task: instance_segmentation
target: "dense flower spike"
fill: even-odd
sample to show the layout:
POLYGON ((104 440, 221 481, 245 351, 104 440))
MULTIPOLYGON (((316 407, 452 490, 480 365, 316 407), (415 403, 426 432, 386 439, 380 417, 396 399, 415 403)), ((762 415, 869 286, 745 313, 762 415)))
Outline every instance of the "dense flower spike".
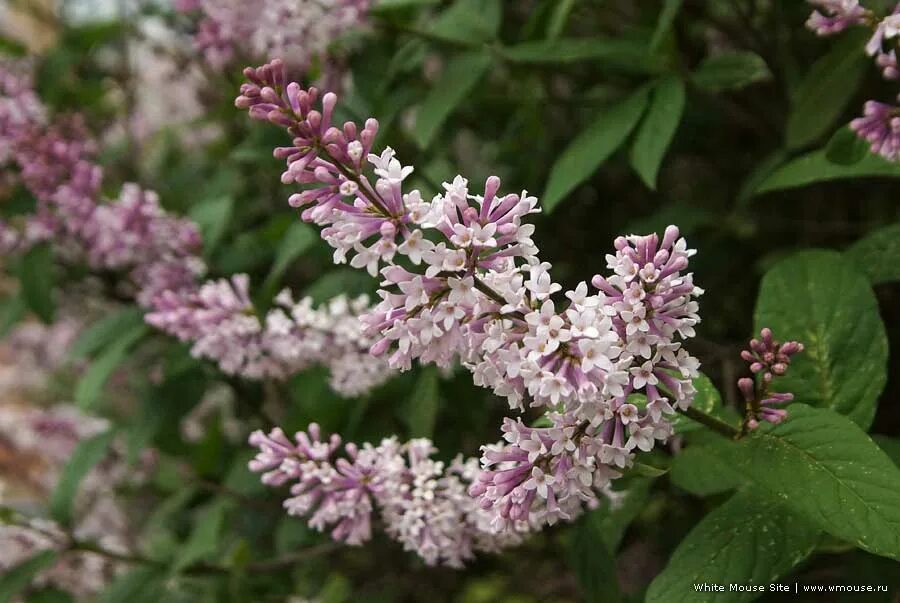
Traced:
MULTIPOLYGON (((339 127, 330 123, 338 97, 288 82, 281 60, 244 71, 247 78, 235 103, 253 118, 285 127, 294 145, 274 150, 288 164, 281 180, 305 187, 288 199, 306 221, 322 226, 322 236, 335 250, 334 259, 381 276, 380 302, 360 318, 375 342, 370 351, 396 369, 409 369, 414 359, 447 367, 459 359, 473 374, 474 382, 508 399, 511 409, 523 410, 525 405, 546 407, 551 427, 534 428, 509 420, 503 425, 504 443, 483 447, 482 470, 467 486, 494 532, 507 534, 574 517, 631 464, 636 450, 648 451, 672 433, 666 416, 691 405, 699 362, 680 346, 682 340, 694 336, 700 290, 686 271, 692 253, 674 225, 658 235, 618 237, 614 253, 606 257, 611 276, 594 276, 594 292, 583 282, 565 294, 566 304, 555 298, 563 288, 552 280, 549 264, 541 261, 532 238, 534 227, 522 221, 537 210, 537 199, 527 194, 502 194, 500 178, 491 176, 476 194, 461 175, 443 184, 443 191, 429 202, 416 190, 404 190, 404 182, 414 169, 403 165, 390 147, 378 154, 371 149, 378 123, 370 118, 362 128, 351 122, 339 127)), ((341 490, 340 505, 349 524, 339 524, 338 539, 368 537, 371 498, 341 490), (359 505, 349 512, 346 496, 359 505)), ((264 479, 273 484, 297 477, 275 457, 254 467, 272 470, 264 479)), ((273 438, 265 453, 290 445, 283 437, 273 438)), ((299 488, 304 494, 298 513, 308 513, 306 487, 299 488)))
POLYGON ((311 365, 320 363, 330 367, 332 387, 342 395, 356 395, 372 388, 390 377, 382 361, 367 354, 373 341, 362 332, 357 316, 367 305, 366 299, 349 300, 341 295, 316 309, 308 298, 295 303, 288 292, 281 293, 274 308, 264 318, 258 317, 250 301, 247 276, 197 285, 196 278, 206 270, 199 254, 201 240, 195 223, 174 217, 161 208, 156 194, 129 183, 123 186, 118 198, 107 203, 99 202, 103 171, 93 161, 94 146, 78 120, 50 120, 21 65, 4 64, 0 66, 0 159, 18 169, 4 171, 20 180, 39 202, 38 212, 21 225, 0 224, 0 250, 21 252, 37 242, 52 239, 57 253, 67 261, 82 261, 98 271, 127 274, 128 285, 122 293, 134 296, 140 305, 149 309, 148 322, 182 340, 192 342, 194 355, 217 362, 224 372, 252 379, 285 378, 311 365))
MULTIPOLYGON (((860 6, 857 0, 809 0, 812 4, 823 10, 826 14, 814 11, 807 22, 807 26, 820 35, 830 35, 855 25, 866 25, 873 28, 873 34, 866 46, 866 52, 873 57, 886 80, 900 80, 900 67, 897 62, 897 46, 900 39, 900 3, 891 14, 878 21, 871 11, 860 6)), ((869 144, 871 152, 878 154, 890 161, 897 161, 900 156, 900 106, 870 100, 864 104, 864 115, 851 121, 850 126, 859 136, 869 144)))
POLYGON ((395 438, 384 439, 379 445, 347 443, 341 448, 341 438, 334 433, 324 442, 318 425, 312 423, 306 432, 298 432, 291 440, 279 427, 266 434, 259 430, 250 436, 250 443, 260 450, 249 466, 252 471, 263 472, 262 481, 271 486, 291 485, 291 496, 283 503, 289 514, 308 516, 310 526, 321 531, 328 530, 334 539, 356 546, 371 538, 374 511, 378 511, 386 532, 410 551, 417 552, 429 565, 442 564, 458 567, 478 550, 492 551, 520 542, 523 530, 497 533, 490 528, 490 513, 482 509, 465 492, 476 471, 476 461, 457 459, 448 465, 430 458, 436 451, 428 439, 417 439, 401 445, 395 438))
POLYGON ((749 349, 741 352, 741 356, 749 365, 750 371, 758 377, 754 379, 745 377, 738 380, 738 386, 746 403, 746 408, 744 426, 745 430, 752 430, 758 427, 760 420, 778 423, 786 418, 787 411, 772 407, 793 400, 793 394, 788 392, 770 392, 769 388, 774 378, 785 375, 790 365, 792 356, 803 351, 804 347, 801 343, 794 341, 782 343, 775 341, 771 329, 762 328, 759 339, 750 339, 749 349))
POLYGON ((245 275, 237 275, 229 279, 204 283, 198 290, 187 293, 166 292, 156 298, 153 311, 147 315, 148 323, 192 344, 192 354, 217 362, 223 373, 256 379, 267 378, 283 379, 314 364, 323 364, 331 368, 331 384, 334 390, 346 396, 362 393, 383 382, 390 375, 382 361, 369 355, 367 351, 372 341, 363 334, 357 315, 369 304, 364 296, 354 300, 339 296, 319 308, 313 308, 311 299, 293 300, 288 290, 276 297, 276 306, 263 318, 258 315, 249 297, 249 278, 245 275))

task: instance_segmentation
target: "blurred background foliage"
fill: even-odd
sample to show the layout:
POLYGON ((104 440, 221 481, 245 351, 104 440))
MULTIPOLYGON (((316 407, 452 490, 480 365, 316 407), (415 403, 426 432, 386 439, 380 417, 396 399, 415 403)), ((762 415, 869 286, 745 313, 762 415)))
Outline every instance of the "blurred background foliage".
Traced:
MULTIPOLYGON (((431 195, 458 172, 475 182, 497 173, 508 190, 526 189, 543 200, 535 239, 567 287, 602 271, 614 236, 677 224, 698 253, 691 266, 706 293, 701 301, 703 319, 693 350, 729 405, 736 406, 739 351, 750 334, 760 277, 774 262, 801 248, 845 249, 863 236, 897 222, 899 168, 857 149, 845 127, 866 100, 892 94, 862 51, 863 38, 819 39, 803 27, 809 5, 775 0, 382 0, 375 5, 368 29, 339 42, 351 50, 340 118, 379 118, 379 141, 416 166, 414 185, 431 195)), ((141 318, 125 315, 96 322, 81 355, 95 366, 69 386, 81 406, 114 418, 134 454, 148 446, 160 450, 160 469, 154 481, 134 495, 145 555, 173 563, 136 568, 117 580, 101 601, 283 601, 296 594, 324 601, 638 601, 675 546, 703 515, 726 498, 721 494, 701 498, 676 484, 671 474, 629 477, 616 486, 628 492, 618 508, 602 507, 573 525, 549 529, 501 556, 483 555, 464 570, 427 568, 381 536, 362 548, 340 547, 283 514, 275 498, 245 468, 250 454, 242 439, 227 438, 225 419, 214 417, 198 442, 185 442, 177 425, 210 387, 225 386, 239 399, 235 419, 245 426, 266 425, 273 416, 287 429, 301 429, 313 420, 349 439, 377 441, 388 435, 432 437, 446 457, 496 439, 506 404, 471 384, 470 376, 417 368, 359 399, 341 399, 328 388, 325 373, 311 369, 278 386, 228 380, 164 335, 141 330, 135 352, 112 344, 141 318), (182 571, 198 561, 220 564, 227 572, 182 571), (286 564, 260 572, 252 563, 285 556, 286 564), (156 385, 142 368, 162 357, 156 385), (115 369, 128 379, 106 383, 115 369)), ((201 225, 211 277, 250 272, 263 309, 283 285, 323 301, 336 294, 371 292, 375 282, 363 273, 332 265, 330 249, 289 210, 271 149, 283 142, 281 131, 252 124, 233 105, 242 66, 266 57, 244 57, 227 71, 199 66, 190 46, 147 34, 159 29, 184 35, 190 24, 163 3, 52 3, 26 0, 5 5, 3 53, 37 52, 40 96, 57 112, 84 112, 93 132, 106 132, 102 157, 111 191, 127 180, 158 191, 165 207, 192 217, 201 225), (177 75, 155 91, 147 88, 139 53, 173 62, 177 75), (135 121, 143 106, 165 96, 189 99, 149 128, 135 121)), ((899 583, 895 562, 824 542, 818 552, 783 581, 899 583)), ((894 283, 875 287, 892 348, 900 350, 900 291, 894 283)), ((872 429, 881 435, 900 436, 898 405, 881 403, 872 429)), ((894 354, 882 400, 895 401, 900 393, 900 371, 894 354)), ((78 280, 79 274, 56 272, 57 283, 78 280)), ((14 300, 5 300, 4 317, 15 313, 14 300)), ((8 198, 0 212, 17 211, 8 198)))

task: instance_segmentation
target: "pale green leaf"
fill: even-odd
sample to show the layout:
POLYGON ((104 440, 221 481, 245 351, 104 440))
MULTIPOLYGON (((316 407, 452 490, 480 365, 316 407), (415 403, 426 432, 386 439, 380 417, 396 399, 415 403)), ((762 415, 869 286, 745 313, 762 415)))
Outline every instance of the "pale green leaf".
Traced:
POLYGON ((491 63, 491 56, 485 51, 475 51, 453 56, 447 63, 443 72, 417 111, 415 126, 415 139, 420 147, 425 148, 431 143, 445 121, 468 95, 487 71, 491 63))
POLYGON ((403 417, 408 426, 411 437, 432 437, 440 404, 440 383, 437 371, 432 367, 426 367, 422 371, 409 400, 403 417))
POLYGON ((870 61, 863 50, 867 32, 861 30, 848 32, 830 52, 822 57, 808 70, 795 91, 786 127, 786 146, 791 149, 799 148, 815 141, 827 133, 855 95, 861 81, 869 67, 870 61))
POLYGON ((705 59, 692 74, 692 80, 698 87, 711 91, 736 90, 770 78, 771 74, 764 60, 756 54, 746 51, 730 51, 714 55, 705 59))
POLYGON ((543 209, 549 213, 574 189, 593 174, 625 141, 643 114, 647 104, 648 96, 648 88, 641 88, 623 101, 605 111, 577 137, 572 141, 552 167, 547 188, 543 196, 543 209))
POLYGON ((118 339, 107 347, 93 361, 88 369, 77 384, 75 392, 75 401, 81 409, 89 409, 97 402, 107 381, 114 371, 125 359, 129 350, 150 331, 146 324, 138 324, 120 335, 118 339))
POLYGON ((871 153, 852 165, 840 165, 829 161, 826 155, 826 150, 822 149, 801 156, 788 162, 772 172, 759 183, 753 193, 754 195, 804 186, 811 184, 841 179, 872 177, 900 177, 900 164, 888 161, 877 155, 871 153))
POLYGON ((20 277, 22 298, 29 309, 33 311, 43 322, 48 323, 52 322, 55 314, 55 302, 53 297, 54 281, 54 271, 52 251, 49 244, 41 244, 33 247, 25 254, 21 262, 20 277))
POLYGON ((70 358, 77 359, 87 357, 112 344, 121 336, 123 332, 127 332, 143 324, 143 311, 136 307, 129 307, 105 316, 92 324, 80 334, 78 338, 72 346, 69 352, 70 358))
POLYGON ((70 524, 73 518, 73 511, 74 503, 80 485, 83 479, 106 455, 114 435, 114 430, 109 430, 79 443, 71 455, 62 472, 51 497, 50 504, 50 512, 54 519, 64 525, 70 524))
POLYGON ((206 200, 190 208, 189 216, 199 227, 203 241, 204 253, 208 256, 216 249, 233 215, 234 200, 230 195, 206 200))
POLYGON ((664 156, 680 123, 685 104, 685 87, 683 81, 676 76, 670 76, 661 80, 654 86, 650 103, 647 113, 638 129, 633 142, 630 155, 631 164, 646 185, 655 191, 658 172, 664 156))

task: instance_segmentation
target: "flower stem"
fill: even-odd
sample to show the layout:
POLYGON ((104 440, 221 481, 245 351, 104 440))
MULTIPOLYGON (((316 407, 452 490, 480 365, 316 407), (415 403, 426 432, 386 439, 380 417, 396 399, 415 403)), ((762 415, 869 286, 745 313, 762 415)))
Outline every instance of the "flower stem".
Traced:
POLYGON ((741 436, 741 431, 726 423, 710 415, 692 407, 686 409, 676 408, 678 412, 720 434, 730 439, 739 439, 741 436))

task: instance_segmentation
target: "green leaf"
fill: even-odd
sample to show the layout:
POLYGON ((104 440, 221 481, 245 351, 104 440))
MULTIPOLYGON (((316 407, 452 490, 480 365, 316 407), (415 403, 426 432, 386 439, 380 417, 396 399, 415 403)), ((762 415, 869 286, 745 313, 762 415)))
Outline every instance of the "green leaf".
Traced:
POLYGON ((227 501, 217 500, 209 505, 198 518, 187 541, 180 548, 178 554, 170 570, 171 575, 177 574, 196 562, 206 560, 218 551, 222 529, 229 506, 227 501))
POLYGON ((663 158, 673 138, 681 119, 685 103, 685 84, 676 76, 670 76, 660 80, 653 88, 652 97, 647 113, 637 131, 630 153, 631 164, 646 185, 655 191, 658 172, 663 158))
POLYGON ((670 473, 670 480, 676 486, 697 496, 707 496, 732 490, 740 486, 742 482, 741 476, 737 473, 730 460, 735 444, 722 438, 721 442, 698 445, 689 445, 673 458, 670 473))
POLYGON ((273 264, 264 284, 264 289, 269 290, 273 289, 293 261, 299 257, 311 247, 317 241, 317 234, 315 230, 303 222, 294 222, 284 235, 278 250, 273 264))
POLYGON ((650 47, 651 51, 658 49, 660 45, 670 30, 678 13, 681 10, 682 0, 663 0, 663 6, 659 13, 655 29, 650 42, 650 47))
POLYGON ((888 161, 880 156, 869 153, 861 160, 851 165, 839 165, 828 160, 826 150, 822 149, 800 156, 775 170, 760 182, 753 193, 755 195, 775 191, 805 186, 810 184, 842 179, 869 177, 900 177, 900 164, 888 161))
POLYGON ((71 455, 62 472, 50 499, 50 512, 52 517, 61 524, 69 525, 73 519, 74 503, 82 480, 106 455, 115 433, 112 429, 80 442, 71 455))
POLYGON ((75 395, 75 403, 83 410, 93 407, 100 397, 104 386, 113 372, 125 358, 130 348, 134 345, 149 332, 149 328, 144 324, 139 324, 128 330, 118 339, 97 356, 76 386, 75 395))
POLYGON ((59 554, 55 551, 49 550, 38 553, 27 560, 5 571, 0 577, 0 603, 11 603, 14 597, 29 585, 36 575, 54 564, 59 554))
POLYGON ((739 443, 739 471, 776 500, 780 500, 831 534, 876 554, 900 559, 900 470, 882 450, 852 421, 830 410, 816 408, 802 404, 792 404, 788 409, 788 419, 777 425, 765 424, 739 443))
POLYGON ((457 55, 448 60, 443 73, 434 85, 417 112, 414 133, 417 144, 422 148, 426 148, 433 140, 441 126, 456 108, 469 94, 489 68, 492 58, 486 51, 474 51, 457 55))
POLYGON ((157 567, 141 566, 120 575, 98 596, 98 603, 150 603, 164 600, 165 584, 167 577, 164 571, 157 567))
POLYGON ((217 247, 230 222, 234 206, 234 200, 230 195, 206 200, 191 207, 189 214, 192 220, 198 224, 203 240, 204 253, 208 257, 217 247))
POLYGON ((846 415, 865 429, 870 425, 875 413, 876 402, 885 384, 888 350, 886 333, 879 314, 877 301, 866 278, 855 265, 835 251, 809 251, 796 254, 776 264, 763 278, 755 313, 755 333, 764 327, 770 327, 779 341, 796 340, 804 344, 805 350, 794 357, 787 373, 773 381, 773 390, 793 392, 796 401, 831 409, 846 415))
POLYGON ((422 371, 410 398, 403 418, 409 427, 410 437, 432 437, 440 402, 440 383, 437 370, 433 367, 426 367, 422 371))
POLYGON ((760 597, 761 591, 730 592, 728 584, 753 585, 767 591, 770 583, 774 582, 811 553, 819 540, 819 530, 801 516, 780 504, 764 498, 750 491, 740 491, 701 520, 674 551, 666 568, 651 582, 646 599, 647 603, 691 602, 728 602, 749 601, 760 597), (705 583, 723 585, 725 592, 704 592, 697 587, 705 583))
POLYGON ((808 71, 792 96, 793 100, 786 127, 786 146, 790 149, 795 149, 816 141, 832 128, 855 94, 869 66, 869 59, 863 50, 866 38, 870 33, 861 30, 848 32, 829 53, 820 58, 808 71))
POLYGON ((603 542, 603 534, 596 523, 588 516, 583 516, 570 530, 570 540, 568 544, 567 556, 577 578, 583 596, 581 600, 591 603, 614 603, 621 600, 616 572, 615 558, 603 542))
POLYGON ((543 196, 543 207, 546 212, 552 211, 568 194, 589 177, 621 146, 642 116, 647 104, 648 96, 648 89, 643 87, 623 101, 604 112, 577 137, 572 141, 552 167, 547 188, 543 196))
POLYGON ((55 314, 55 304, 53 296, 54 282, 54 270, 52 252, 49 244, 40 244, 31 248, 22 259, 20 277, 22 292, 22 297, 28 308, 34 312, 43 322, 48 323, 52 322, 55 314))
POLYGON ((639 462, 635 462, 632 469, 639 475, 652 478, 660 477, 668 473, 669 469, 655 466, 650 464, 639 462))
POLYGON ((27 310, 27 307, 22 297, 17 295, 6 298, 0 303, 0 338, 5 337, 9 332, 24 316, 27 310))
POLYGON ((554 7, 547 25, 546 32, 546 38, 550 40, 558 39, 564 30, 568 21, 569 17, 576 0, 555 0, 554 7))
POLYGON ((742 182, 736 198, 738 208, 747 206, 763 182, 770 177, 772 173, 782 165, 788 157, 788 152, 782 149, 777 149, 768 155, 758 164, 753 169, 742 182))
POLYGON ((871 283, 878 284, 900 280, 900 222, 876 230, 852 245, 844 254, 868 277, 871 283))
POLYGON ((661 70, 660 59, 647 53, 646 45, 635 39, 621 38, 566 38, 529 41, 499 49, 503 57, 508 61, 521 64, 564 64, 583 61, 597 61, 606 66, 639 73, 655 73, 661 70))
POLYGON ((433 36, 446 40, 472 46, 493 40, 497 36, 502 16, 502 8, 499 0, 456 0, 451 6, 439 15, 428 32, 433 36))
POLYGON ((849 127, 845 127, 838 130, 831 138, 826 146, 825 153, 827 159, 832 163, 840 165, 853 165, 859 162, 869 154, 869 144, 849 127))
POLYGON ((699 87, 710 91, 735 90, 770 78, 771 74, 764 60, 756 54, 746 51, 731 51, 707 57, 692 74, 692 81, 699 87))
POLYGON ((112 344, 120 337, 123 332, 127 332, 143 324, 143 311, 136 307, 127 307, 95 322, 82 333, 71 347, 69 354, 71 358, 76 359, 87 357, 112 344))

